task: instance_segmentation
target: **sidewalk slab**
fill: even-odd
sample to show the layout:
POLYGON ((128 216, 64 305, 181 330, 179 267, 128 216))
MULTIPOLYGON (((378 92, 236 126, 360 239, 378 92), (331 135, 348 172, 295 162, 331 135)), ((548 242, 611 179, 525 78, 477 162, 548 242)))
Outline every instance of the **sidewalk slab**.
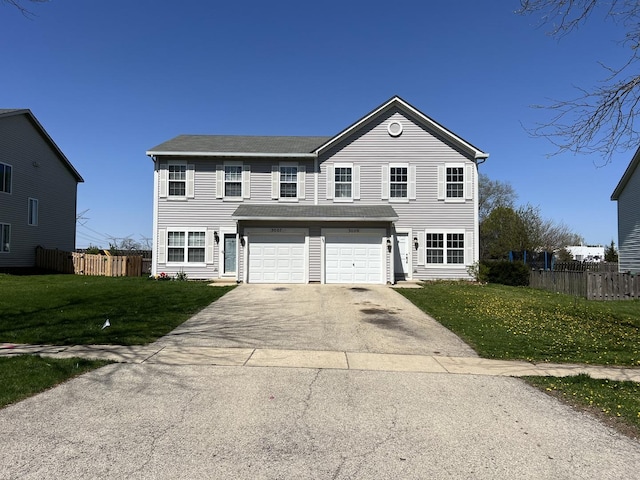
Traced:
POLYGON ((436 361, 444 368, 447 373, 460 374, 488 375, 495 376, 517 376, 540 375, 542 370, 537 366, 528 362, 520 361, 497 360, 477 358, 451 357, 435 357, 436 361))
POLYGON ((278 367, 312 368, 327 369, 349 369, 346 356, 344 352, 327 351, 293 350, 264 349, 257 349, 246 363, 247 366, 278 367))
POLYGON ((231 348, 209 347, 196 347, 166 346, 158 351, 155 355, 147 357, 144 363, 167 365, 208 365, 231 366, 243 366, 254 350, 250 348, 231 348))
POLYGON ((349 369, 362 370, 387 371, 412 372, 439 373, 447 373, 445 369, 438 363, 434 357, 417 355, 384 354, 372 353, 351 353, 346 353, 349 364, 349 369))
POLYGON ((602 379, 607 379, 619 381, 627 381, 640 382, 640 369, 636 368, 631 368, 604 366, 569 364, 539 364, 535 365, 540 369, 539 375, 548 376, 558 376, 556 377, 572 376, 582 374, 587 374, 593 378, 602 379))

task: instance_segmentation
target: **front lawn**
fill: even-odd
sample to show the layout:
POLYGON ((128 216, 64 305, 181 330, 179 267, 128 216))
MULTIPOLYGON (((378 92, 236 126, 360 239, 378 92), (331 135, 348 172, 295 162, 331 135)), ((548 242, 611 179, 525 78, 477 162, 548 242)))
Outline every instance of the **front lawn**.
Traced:
MULTIPOLYGON (((398 290, 420 308, 462 338, 482 356, 488 358, 523 360, 535 362, 561 362, 629 366, 640 366, 640 301, 597 302, 528 288, 497 285, 481 285, 458 282, 435 282, 426 284, 420 289, 398 290)), ((579 409, 590 412, 614 428, 630 436, 640 438, 640 383, 591 379, 587 374, 569 377, 526 377, 529 383, 579 409)))
POLYGON ((234 286, 212 287, 203 282, 177 281, 158 281, 145 278, 120 277, 116 278, 67 275, 19 276, 0 275, 0 343, 20 343, 66 345, 87 344, 112 344, 127 345, 146 344, 171 331, 191 316, 229 291, 234 286), (108 318, 110 325, 106 328, 102 328, 108 318))
POLYGON ((0 400, 0 408, 28 397, 50 388, 78 375, 111 363, 103 360, 91 360, 75 358, 64 359, 44 358, 37 356, 22 355, 15 357, 0 357, 0 400))
POLYGON ((398 290, 406 297, 424 311, 461 337, 483 357, 499 359, 518 359, 536 362, 559 362, 630 366, 640 366, 640 301, 615 301, 607 302, 589 301, 570 296, 522 287, 510 287, 496 284, 482 285, 459 282, 434 282, 425 284, 423 288, 398 290))

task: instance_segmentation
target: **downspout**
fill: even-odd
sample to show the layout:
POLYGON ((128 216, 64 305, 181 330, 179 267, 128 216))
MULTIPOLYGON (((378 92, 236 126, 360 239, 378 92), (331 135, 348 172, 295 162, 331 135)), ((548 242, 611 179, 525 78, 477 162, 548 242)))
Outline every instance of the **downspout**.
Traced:
POLYGON ((159 190, 159 163, 154 155, 150 155, 150 157, 154 163, 154 192, 153 211, 152 254, 152 258, 151 275, 157 275, 157 247, 158 243, 157 234, 158 230, 159 190))

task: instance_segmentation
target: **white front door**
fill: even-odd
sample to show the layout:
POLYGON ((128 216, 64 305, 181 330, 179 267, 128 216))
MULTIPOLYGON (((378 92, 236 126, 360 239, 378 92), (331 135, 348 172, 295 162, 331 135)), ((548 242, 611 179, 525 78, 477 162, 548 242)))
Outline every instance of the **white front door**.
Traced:
POLYGON ((396 244, 394 262, 395 276, 397 280, 404 280, 410 278, 410 260, 411 250, 408 233, 396 233, 396 244))

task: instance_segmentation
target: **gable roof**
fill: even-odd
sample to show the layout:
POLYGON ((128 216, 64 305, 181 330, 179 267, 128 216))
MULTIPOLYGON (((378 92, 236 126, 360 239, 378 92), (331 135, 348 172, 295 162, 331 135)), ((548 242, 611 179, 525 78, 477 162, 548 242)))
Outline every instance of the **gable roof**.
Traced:
POLYGON ((612 201, 618 200, 624 189, 627 184, 632 176, 635 170, 640 163, 640 148, 638 148, 633 157, 630 163, 621 178, 618 184, 613 192, 611 196, 612 201))
POLYGON ((437 133, 475 159, 486 159, 489 155, 444 127, 409 104, 398 96, 395 96, 333 137, 324 136, 251 136, 229 135, 180 135, 146 151, 146 155, 152 157, 161 155, 184 156, 239 157, 284 157, 315 158, 318 154, 339 142, 347 136, 361 128, 373 119, 393 108, 399 108, 429 129, 437 133))
POLYGON ((228 157, 232 156, 275 157, 281 156, 294 157, 315 157, 314 151, 317 146, 327 141, 331 137, 283 136, 250 136, 228 135, 180 135, 155 147, 145 153, 149 156, 157 155, 200 156, 219 156, 228 157))
POLYGON ((29 109, 0 109, 0 119, 16 115, 25 115, 30 122, 42 137, 45 141, 75 178, 77 182, 85 182, 78 172, 49 135, 33 114, 29 109))
POLYGON ((489 154, 482 151, 444 127, 396 95, 369 113, 316 149, 316 153, 326 150, 346 137, 364 126, 373 119, 393 108, 398 108, 412 116, 428 128, 435 131, 458 147, 463 151, 468 153, 475 159, 485 159, 489 157, 489 154))

